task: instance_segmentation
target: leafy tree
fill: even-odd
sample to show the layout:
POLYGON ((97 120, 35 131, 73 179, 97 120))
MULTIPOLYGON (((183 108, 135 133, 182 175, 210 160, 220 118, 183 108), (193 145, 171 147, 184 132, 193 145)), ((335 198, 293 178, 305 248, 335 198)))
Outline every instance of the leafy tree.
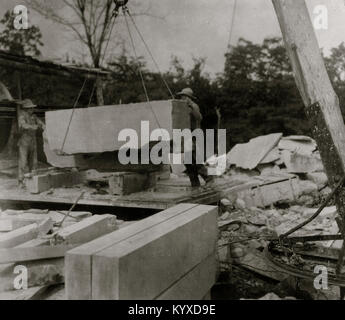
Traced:
POLYGON ((229 130, 228 146, 241 142, 245 142, 256 136, 276 132, 282 132, 286 135, 293 134, 310 134, 309 127, 304 111, 303 105, 296 87, 287 55, 281 39, 277 38, 269 38, 264 40, 262 44, 255 44, 241 38, 238 43, 231 51, 226 54, 224 73, 219 76, 217 81, 221 93, 218 97, 218 103, 222 109, 224 121, 223 125, 229 130))
POLYGON ((331 53, 329 57, 324 58, 327 70, 335 91, 339 97, 340 105, 342 112, 344 118, 345 116, 345 43, 343 42, 337 47, 331 49, 331 53))
POLYGON ((14 23, 15 15, 11 11, 7 11, 4 16, 0 21, 0 22, 5 28, 0 34, 0 47, 3 49, 15 54, 24 55, 39 56, 41 53, 39 48, 43 46, 42 40, 42 35, 39 28, 33 25, 26 29, 18 30, 14 28, 14 23))

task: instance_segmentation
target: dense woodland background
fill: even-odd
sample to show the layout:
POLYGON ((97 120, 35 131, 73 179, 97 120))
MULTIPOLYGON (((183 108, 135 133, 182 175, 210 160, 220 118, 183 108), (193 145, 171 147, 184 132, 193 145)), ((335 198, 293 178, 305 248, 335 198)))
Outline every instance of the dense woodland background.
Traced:
MULTIPOLYGON (((175 93, 187 86, 193 88, 204 118, 203 128, 211 128, 217 125, 215 107, 220 107, 222 118, 221 127, 228 129, 228 147, 240 142, 245 142, 256 136, 281 131, 285 135, 310 134, 301 99, 295 84, 285 49, 281 38, 267 38, 260 45, 241 39, 225 53, 226 59, 223 72, 211 77, 203 71, 207 57, 194 58, 194 66, 190 69, 184 68, 183 64, 172 52, 171 68, 162 75, 175 93)), ((142 70, 151 100, 170 99, 169 93, 163 84, 158 73, 148 69, 144 58, 134 59, 124 46, 121 55, 105 62, 105 67, 112 72, 111 80, 104 88, 105 104, 115 104, 145 101, 145 95, 141 84, 138 69, 142 70)), ((82 85, 82 81, 63 81, 59 78, 21 73, 24 98, 30 98, 39 105, 65 108, 72 106, 82 85)), ((41 47, 43 46, 41 32, 36 25, 25 31, 13 30, 12 15, 8 12, 0 22, 5 29, 0 35, 0 48, 15 53, 39 56, 41 47)), ((336 92, 339 97, 343 115, 345 111, 345 44, 343 43, 336 48, 332 49, 331 54, 324 59, 336 92)), ((1 69, 0 74, 1 80, 6 84, 14 97, 16 93, 12 70, 1 69)), ((90 98, 95 83, 88 82, 79 102, 80 107, 90 106, 90 98)), ((95 95, 92 96, 91 105, 96 105, 95 95)))

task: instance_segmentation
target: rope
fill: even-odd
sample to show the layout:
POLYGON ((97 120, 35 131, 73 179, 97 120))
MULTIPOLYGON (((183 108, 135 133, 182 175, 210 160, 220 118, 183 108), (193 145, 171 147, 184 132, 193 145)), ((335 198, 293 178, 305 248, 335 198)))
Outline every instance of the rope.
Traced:
MULTIPOLYGON (((63 152, 63 150, 69 132, 75 109, 78 103, 85 86, 87 79, 86 77, 76 100, 70 117, 69 122, 64 138, 62 146, 60 151, 63 152)), ((109 44, 115 24, 117 15, 115 11, 112 17, 113 19, 114 17, 112 24, 108 39, 106 45, 105 49, 100 59, 100 66, 102 65, 105 58, 105 57, 109 44)), ((99 75, 99 70, 97 70, 97 74, 90 97, 88 104, 88 108, 91 104, 92 100, 96 87, 99 75)))
MULTIPOLYGON (((125 12, 124 11, 124 16, 126 24, 130 39, 133 51, 134 54, 137 61, 138 61, 138 57, 134 42, 133 37, 131 33, 129 25, 125 12)), ((139 65, 138 69, 140 77, 142 84, 147 101, 147 102, 151 102, 150 101, 144 79, 140 66, 139 65)))
POLYGON ((64 138, 62 146, 60 150, 62 152, 65 145, 66 140, 70 129, 70 127, 73 117, 75 110, 76 107, 78 103, 85 86, 85 85, 87 81, 87 77, 86 79, 85 77, 84 82, 80 90, 77 98, 73 106, 73 109, 70 117, 69 122, 64 138))
MULTIPOLYGON (((147 102, 150 106, 153 114, 157 123, 158 127, 161 129, 162 127, 152 106, 150 101, 147 89, 145 83, 144 79, 140 66, 138 68, 142 85, 147 101, 147 102)), ((133 50, 136 59, 138 62, 138 57, 135 46, 132 34, 131 33, 127 17, 126 16, 126 11, 123 11, 125 20, 129 35, 133 50)))
MULTIPOLYGON (((114 18, 106 44, 104 51, 100 60, 99 68, 101 67, 104 61, 106 54, 112 35, 116 20, 117 15, 114 13, 112 17, 113 18, 114 18)), ((88 107, 91 105, 92 99, 96 88, 97 82, 99 75, 99 69, 97 72, 96 80, 94 83, 91 95, 89 100, 88 107)))
POLYGON ((96 79, 94 83, 92 91, 90 97, 88 104, 87 108, 88 107, 90 107, 94 93, 94 92, 96 88, 97 81, 99 73, 97 73, 96 79))
POLYGON ((114 20, 113 21, 111 29, 109 35, 103 54, 100 61, 100 66, 101 66, 105 58, 105 57, 109 44, 112 34, 115 24, 117 15, 113 15, 114 20))
POLYGON ((130 13, 128 9, 128 7, 126 11, 130 18, 137 32, 145 46, 147 51, 149 54, 152 60, 155 65, 164 85, 165 85, 170 94, 173 100, 175 98, 168 84, 164 78, 159 66, 152 53, 149 47, 142 34, 137 26, 133 17, 130 13))
POLYGON ((237 0, 234 0, 234 6, 231 22, 229 33, 228 45, 228 49, 230 49, 231 43, 233 32, 234 27, 235 17, 237 6, 237 0))

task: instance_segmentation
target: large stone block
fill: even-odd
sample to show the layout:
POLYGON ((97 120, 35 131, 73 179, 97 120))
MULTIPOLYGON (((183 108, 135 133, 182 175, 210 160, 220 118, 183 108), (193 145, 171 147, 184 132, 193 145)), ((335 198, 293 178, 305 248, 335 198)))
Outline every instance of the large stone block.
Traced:
POLYGON ((95 107, 79 109, 75 109, 70 124, 72 109, 46 112, 46 131, 50 149, 53 150, 61 150, 63 145, 63 151, 67 154, 90 153, 101 153, 119 150, 124 143, 118 140, 119 133, 124 129, 134 129, 138 136, 140 145, 141 138, 148 139, 146 136, 141 137, 141 121, 148 121, 150 126, 149 135, 154 129, 165 128, 171 135, 173 129, 181 129, 190 128, 190 122, 189 109, 184 101, 170 100, 168 101, 153 101, 149 103, 139 103, 124 105, 95 107), (68 129, 68 133, 65 143, 64 140, 68 129))
MULTIPOLYGON (((119 295, 116 286, 117 277, 116 272, 116 254, 125 248, 133 253, 128 253, 128 258, 133 257, 134 260, 121 260, 129 266, 128 273, 120 278, 131 286, 136 279, 141 283, 150 269, 151 275, 145 280, 153 284, 143 284, 150 292, 149 297, 156 294, 156 298, 170 287, 179 279, 186 275, 202 261, 214 253, 217 235, 217 211, 216 207, 193 204, 179 204, 148 218, 132 224, 70 251, 66 254, 66 293, 68 299, 113 299, 117 294, 119 299, 129 294, 128 290, 119 295), (155 287, 167 274, 168 280, 155 287), (105 265, 102 266, 102 259, 105 259, 105 265), (132 281, 127 277, 134 277, 132 281), (102 275, 98 272, 106 272, 102 275)), ((139 289, 138 295, 142 294, 139 289)), ((134 293, 132 298, 137 297, 134 293)))
POLYGON ((209 256, 214 253, 217 239, 217 208, 208 206, 198 206, 176 217, 119 243, 100 252, 93 257, 92 270, 92 300, 149 300, 156 299, 169 288, 209 256))

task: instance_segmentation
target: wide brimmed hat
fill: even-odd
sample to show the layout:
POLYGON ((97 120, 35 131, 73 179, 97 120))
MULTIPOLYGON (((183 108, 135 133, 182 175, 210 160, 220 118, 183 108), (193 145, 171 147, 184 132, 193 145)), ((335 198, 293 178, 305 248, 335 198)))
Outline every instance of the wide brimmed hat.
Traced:
POLYGON ((177 96, 186 96, 192 98, 192 99, 196 99, 196 96, 195 98, 194 93, 192 89, 190 88, 186 88, 181 91, 182 92, 177 93, 177 96))
POLYGON ((26 99, 20 102, 19 103, 23 109, 28 109, 35 108, 38 106, 34 104, 33 103, 30 99, 26 99))

